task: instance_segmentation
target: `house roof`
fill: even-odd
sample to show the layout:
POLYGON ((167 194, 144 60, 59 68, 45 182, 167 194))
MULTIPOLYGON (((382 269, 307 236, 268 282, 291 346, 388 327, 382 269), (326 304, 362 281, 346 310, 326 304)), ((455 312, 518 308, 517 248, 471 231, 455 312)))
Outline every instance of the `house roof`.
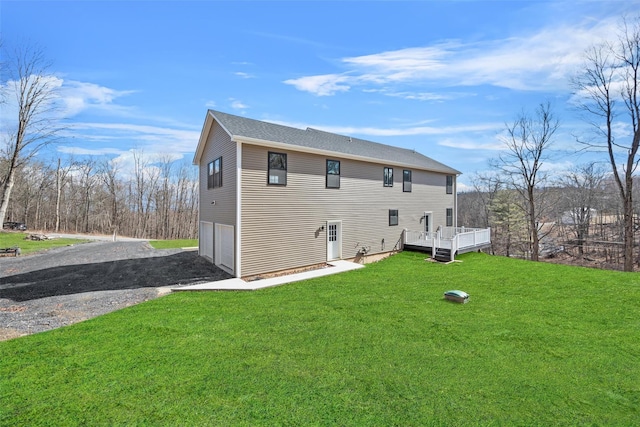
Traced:
POLYGON ((453 174, 462 173, 415 151, 310 128, 305 130, 243 117, 209 109, 194 159, 194 164, 198 164, 201 156, 210 130, 215 120, 229 135, 233 141, 277 147, 297 151, 308 151, 367 161, 375 161, 383 164, 398 165, 438 172, 453 174))

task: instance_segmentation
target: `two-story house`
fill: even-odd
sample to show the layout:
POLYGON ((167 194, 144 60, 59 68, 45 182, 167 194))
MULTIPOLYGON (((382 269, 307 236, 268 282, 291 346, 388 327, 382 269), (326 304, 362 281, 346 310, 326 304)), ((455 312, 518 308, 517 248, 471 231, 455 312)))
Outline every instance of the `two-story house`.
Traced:
POLYGON ((357 259, 364 255, 386 254, 402 248, 403 229, 428 232, 438 227, 456 227, 456 177, 461 172, 414 151, 309 128, 304 130, 208 110, 194 159, 200 170, 199 210, 200 229, 199 253, 238 278, 314 265, 337 259, 357 259))

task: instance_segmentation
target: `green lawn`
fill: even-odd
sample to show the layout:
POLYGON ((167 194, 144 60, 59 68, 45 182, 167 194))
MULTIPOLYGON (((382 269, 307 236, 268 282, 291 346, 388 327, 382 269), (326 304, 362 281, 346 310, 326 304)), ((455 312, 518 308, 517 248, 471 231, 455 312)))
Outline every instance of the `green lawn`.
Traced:
POLYGON ((0 231, 0 248, 9 248, 17 246, 20 248, 22 254, 26 254, 49 249, 56 247, 76 244, 88 242, 88 240, 63 238, 59 238, 41 241, 25 240, 25 237, 31 233, 25 232, 4 232, 0 231))
POLYGON ((172 249, 176 248, 197 247, 198 245, 198 239, 179 239, 175 240, 152 240, 148 242, 153 248, 158 249, 172 249))
POLYGON ((640 414, 640 275, 530 262, 470 253, 459 258, 464 262, 445 265, 425 262, 423 254, 405 252, 361 270, 254 292, 177 293, 66 328, 0 343, 0 425, 166 425, 267 426, 284 425, 457 426, 470 425, 539 426, 578 425, 638 425, 640 414), (470 303, 462 305, 442 300, 443 291, 460 288, 471 295, 470 303))

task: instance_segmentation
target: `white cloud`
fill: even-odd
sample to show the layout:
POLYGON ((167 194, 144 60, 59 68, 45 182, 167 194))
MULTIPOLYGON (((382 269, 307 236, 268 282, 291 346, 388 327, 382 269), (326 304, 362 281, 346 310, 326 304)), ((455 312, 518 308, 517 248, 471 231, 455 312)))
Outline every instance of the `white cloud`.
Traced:
POLYGON ((628 122, 616 121, 612 122, 612 132, 615 138, 623 139, 630 142, 634 135, 632 125, 629 120, 628 122))
POLYGON ((575 167, 575 163, 571 161, 554 162, 548 161, 544 161, 540 167, 540 170, 546 172, 555 172, 560 173, 565 172, 569 170, 574 167, 575 167))
POLYGON ((235 72, 234 75, 235 75, 242 78, 247 79, 255 78, 255 76, 251 74, 244 72, 235 72))
POLYGON ((497 139, 487 139, 480 136, 476 139, 472 139, 468 137, 454 138, 446 138, 438 141, 438 145, 466 150, 502 150, 506 147, 503 142, 497 139))
POLYGON ((208 101, 205 103, 205 107, 210 108, 216 108, 216 102, 214 101, 208 101))
POLYGON ((475 189, 473 187, 466 184, 458 180, 456 182, 456 187, 457 191, 462 193, 467 192, 475 191, 475 189))
MULTIPOLYGON (((427 46, 413 47, 341 59, 348 72, 307 76, 286 80, 285 83, 318 96, 327 96, 348 90, 353 87, 361 87, 365 90, 377 85, 412 85, 430 82, 449 87, 488 85, 520 90, 541 90, 568 89, 568 79, 582 63, 584 50, 591 45, 615 34, 616 19, 610 18, 597 21, 586 21, 580 24, 559 26, 543 29, 533 34, 520 34, 509 38, 468 43, 461 41, 437 42, 427 46)), ((424 100, 431 100, 428 95, 424 100)))
POLYGON ((99 123, 79 122, 72 125, 69 129, 76 135, 85 134, 82 138, 86 140, 85 135, 92 135, 95 140, 102 140, 107 139, 111 141, 121 141, 127 143, 128 146, 141 146, 147 151, 167 153, 186 153, 193 152, 199 138, 200 132, 190 130, 124 123, 99 123))
POLYGON ((310 125, 306 124, 277 121, 270 121, 277 124, 304 129, 308 127, 338 134, 347 135, 382 136, 386 137, 391 136, 439 135, 448 135, 467 132, 478 132, 493 131, 503 124, 487 123, 452 126, 403 126, 383 128, 370 127, 336 126, 310 125))
POLYGON ((123 150, 115 148, 105 148, 91 149, 80 147, 62 146, 56 151, 74 156, 78 159, 82 159, 83 156, 92 156, 100 158, 108 158, 110 162, 115 164, 119 175, 125 178, 134 178, 136 171, 136 164, 142 165, 142 171, 147 177, 157 175, 161 173, 161 169, 159 165, 166 162, 174 162, 183 160, 192 156, 186 156, 182 154, 173 152, 167 152, 162 150, 146 149, 139 148, 123 150))
MULTIPOLYGON (((50 74, 44 78, 43 82, 52 92, 51 102, 55 102, 56 109, 55 114, 61 117, 70 118, 90 109, 94 109, 116 114, 130 113, 131 108, 115 104, 117 99, 135 92, 136 91, 121 91, 91 83, 64 79, 50 74)), ((17 81, 7 81, 5 85, 0 88, 8 93, 7 104, 3 107, 2 118, 12 122, 17 115, 17 103, 16 99, 17 81)))
POLYGON ((351 85, 346 83, 354 79, 345 75, 330 74, 328 75, 322 75, 302 77, 297 79, 293 79, 285 80, 284 83, 295 86, 298 90, 310 92, 318 96, 328 96, 333 95, 338 92, 345 92, 349 90, 351 85))
POLYGON ((397 97, 409 100, 428 101, 438 102, 468 97, 476 96, 476 93, 466 92, 468 93, 460 92, 447 92, 443 93, 425 92, 413 92, 409 91, 399 92, 392 92, 380 91, 385 95, 393 97, 397 97))
POLYGON ((120 91, 92 83, 69 80, 63 82, 59 93, 60 99, 64 105, 66 116, 74 116, 88 109, 94 108, 104 110, 110 110, 113 112, 121 112, 128 109, 122 106, 117 105, 113 102, 118 98, 134 93, 136 91, 120 91))
POLYGON ((167 161, 171 162, 183 159, 183 155, 175 153, 169 153, 162 151, 155 151, 143 149, 131 149, 126 151, 122 151, 118 156, 111 160, 116 163, 120 175, 126 177, 135 177, 136 163, 141 164, 143 173, 148 177, 156 176, 162 172, 158 165, 159 163, 167 161))
POLYGON ((231 108, 239 110, 243 110, 249 108, 248 105, 245 104, 239 100, 233 99, 235 98, 230 98, 229 101, 231 101, 231 108))
POLYGON ((57 151, 63 153, 75 155, 88 155, 92 156, 109 155, 114 155, 112 154, 120 155, 126 151, 115 148, 104 147, 95 149, 91 148, 76 147, 68 146, 57 146, 57 151))
POLYGON ((78 129, 106 129, 115 130, 146 135, 155 135, 161 137, 170 137, 178 139, 188 137, 190 138, 195 136, 197 140, 199 136, 199 132, 146 125, 142 125, 123 123, 96 123, 78 122, 73 125, 73 128, 78 129))
POLYGON ((406 80, 413 80, 417 78, 421 78, 427 74, 441 71, 446 65, 444 61, 446 57, 451 55, 450 49, 454 49, 458 45, 451 43, 447 43, 434 46, 409 48, 350 58, 344 58, 343 62, 359 69, 370 70, 370 73, 360 75, 359 80, 375 82, 382 82, 406 80))
MULTIPOLYGON (((43 94, 37 100, 42 102, 38 107, 38 113, 46 113, 48 117, 54 118, 62 114, 61 108, 58 104, 60 100, 60 92, 64 82, 61 78, 53 75, 40 76, 32 75, 24 81, 32 88, 36 88, 43 94)), ((0 133, 4 133, 8 127, 17 126, 18 120, 18 95, 20 92, 20 86, 18 81, 14 80, 8 80, 4 84, 0 84, 0 92, 3 96, 0 111, 0 120, 3 125, 0 133)))

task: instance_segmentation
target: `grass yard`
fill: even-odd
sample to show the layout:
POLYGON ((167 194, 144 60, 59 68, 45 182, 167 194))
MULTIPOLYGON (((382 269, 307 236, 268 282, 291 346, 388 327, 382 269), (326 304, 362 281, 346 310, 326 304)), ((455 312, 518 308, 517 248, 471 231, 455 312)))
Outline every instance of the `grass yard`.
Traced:
POLYGON ((59 238, 41 241, 25 240, 25 237, 29 235, 29 232, 4 232, 0 231, 0 248, 10 248, 16 246, 20 248, 22 254, 26 254, 58 247, 88 242, 88 240, 79 239, 59 238))
POLYGON ((360 270, 253 292, 176 293, 66 328, 0 343, 0 425, 190 425, 259 426, 292 425, 450 426, 479 425, 530 426, 587 425, 637 426, 640 414, 640 276, 636 273, 605 271, 515 260, 478 254, 461 255, 462 262, 446 265, 425 262, 423 254, 405 252, 360 270), (462 305, 442 300, 443 291, 458 288, 471 294, 470 303, 462 305))
POLYGON ((177 248, 198 247, 198 239, 178 239, 174 240, 152 240, 148 242, 153 248, 158 249, 172 249, 177 248))

